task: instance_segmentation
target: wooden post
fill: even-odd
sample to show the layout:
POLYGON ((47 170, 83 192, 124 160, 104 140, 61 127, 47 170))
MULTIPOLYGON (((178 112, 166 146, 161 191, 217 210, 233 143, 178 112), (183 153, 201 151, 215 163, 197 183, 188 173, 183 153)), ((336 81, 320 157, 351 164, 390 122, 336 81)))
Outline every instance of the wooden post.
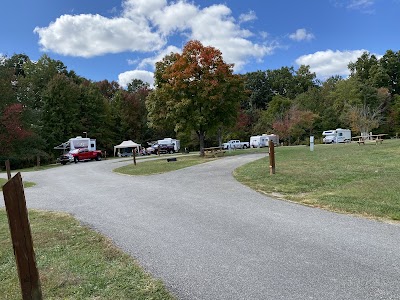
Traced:
POLYGON ((37 155, 37 167, 40 167, 40 157, 41 156, 37 155))
POLYGON ((6 169, 8 180, 12 179, 11 178, 10 163, 9 159, 8 161, 7 159, 5 162, 6 169))
POLYGON ((269 165, 270 171, 270 175, 276 174, 275 173, 275 158, 274 145, 273 141, 270 140, 269 143, 269 157, 270 167, 269 165))
POLYGON ((35 255, 33 245, 28 217, 28 214, 21 175, 19 172, 3 186, 3 193, 9 224, 14 252, 22 294, 22 300, 41 300, 42 296, 38 271, 36 267, 35 255))
POLYGON ((135 148, 131 149, 133 150, 133 160, 135 166, 136 164, 136 153, 135 148))

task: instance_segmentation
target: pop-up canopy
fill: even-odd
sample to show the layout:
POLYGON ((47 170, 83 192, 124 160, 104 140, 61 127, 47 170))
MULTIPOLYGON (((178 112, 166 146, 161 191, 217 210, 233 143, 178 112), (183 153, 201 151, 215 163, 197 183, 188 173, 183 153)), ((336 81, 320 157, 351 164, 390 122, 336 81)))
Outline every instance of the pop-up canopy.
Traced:
POLYGON ((116 146, 114 146, 114 155, 115 157, 115 153, 117 149, 126 148, 137 148, 138 152, 140 149, 140 144, 138 144, 132 141, 133 140, 127 140, 129 141, 124 141, 120 144, 116 146))

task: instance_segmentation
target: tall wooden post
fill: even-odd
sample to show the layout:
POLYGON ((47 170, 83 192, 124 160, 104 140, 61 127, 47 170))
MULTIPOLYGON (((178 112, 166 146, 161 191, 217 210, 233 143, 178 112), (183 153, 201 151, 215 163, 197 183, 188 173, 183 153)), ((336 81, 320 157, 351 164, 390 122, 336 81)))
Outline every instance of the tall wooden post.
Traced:
POLYGON ((40 157, 41 156, 37 155, 37 167, 40 167, 40 157))
POLYGON ((133 150, 133 160, 135 166, 136 164, 136 153, 135 148, 131 149, 133 150))
POLYGON ((6 160, 5 163, 6 170, 8 179, 9 181, 11 178, 11 174, 10 165, 10 161, 8 160, 6 160))
POLYGON ((3 186, 3 193, 9 224, 14 252, 22 294, 22 300, 41 300, 42 296, 38 271, 36 267, 35 254, 34 252, 28 215, 21 174, 19 172, 3 186))
POLYGON ((269 140, 269 157, 270 167, 269 165, 270 171, 270 175, 276 174, 275 173, 275 158, 274 145, 273 141, 269 140))

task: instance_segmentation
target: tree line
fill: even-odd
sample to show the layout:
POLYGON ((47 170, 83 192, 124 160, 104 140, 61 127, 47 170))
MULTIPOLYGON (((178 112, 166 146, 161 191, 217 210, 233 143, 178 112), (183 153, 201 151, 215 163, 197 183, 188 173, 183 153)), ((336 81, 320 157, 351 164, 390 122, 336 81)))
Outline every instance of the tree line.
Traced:
POLYGON ((58 154, 53 148, 71 138, 87 132, 88 136, 97 140, 98 148, 111 154, 114 146, 124 140, 131 139, 144 145, 149 141, 167 137, 178 137, 186 148, 197 149, 220 144, 224 140, 232 138, 246 140, 252 135, 266 133, 277 133, 284 144, 300 144, 305 142, 310 135, 320 136, 323 130, 339 128, 351 128, 354 134, 372 131, 396 136, 400 130, 400 52, 389 50, 380 58, 367 52, 349 65, 350 77, 333 76, 323 81, 317 79, 308 66, 301 66, 296 70, 292 67, 238 74, 233 74, 233 65, 225 63, 219 50, 212 47, 204 47, 199 41, 190 41, 185 46, 181 54, 171 53, 156 64, 154 89, 140 80, 135 79, 124 89, 117 82, 104 80, 95 82, 82 77, 71 71, 61 61, 52 59, 46 53, 36 63, 23 53, 0 59, 0 160, 11 159, 22 166, 32 164, 38 155, 44 160, 53 161, 58 154))

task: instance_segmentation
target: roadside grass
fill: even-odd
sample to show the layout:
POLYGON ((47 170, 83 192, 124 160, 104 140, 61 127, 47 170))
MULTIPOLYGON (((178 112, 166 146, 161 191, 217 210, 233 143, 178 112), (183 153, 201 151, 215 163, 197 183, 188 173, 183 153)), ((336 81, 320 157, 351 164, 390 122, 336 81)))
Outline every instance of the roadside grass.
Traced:
MULTIPOLYGON (((175 299, 159 280, 154 279, 140 268, 132 258, 114 246, 111 241, 90 229, 81 225, 73 218, 67 214, 30 210, 29 215, 34 246, 41 284, 43 299, 139 299, 153 300, 175 299)), ((21 299, 21 295, 15 260, 5 210, 1 208, 0 213, 0 282, 1 300, 21 299)))
MULTIPOLYGON (((24 189, 25 188, 31 187, 37 185, 33 182, 23 182, 24 189)), ((1 178, 0 178, 0 190, 1 192, 3 185, 9 180, 1 178)))
MULTIPOLYGON (((29 172, 45 170, 53 168, 63 166, 60 164, 48 164, 50 165, 45 165, 37 167, 38 166, 32 167, 21 169, 11 170, 12 173, 23 172, 29 172)), ((0 173, 5 173, 6 171, 2 170, 0 173)))
POLYGON ((260 192, 276 197, 326 209, 377 218, 400 220, 400 140, 386 140, 381 144, 358 145, 354 143, 335 145, 316 145, 313 153, 307 146, 281 147, 275 148, 276 170, 276 175, 269 175, 269 162, 268 157, 261 159, 240 167, 234 171, 234 175, 237 180, 260 192))
POLYGON ((191 156, 177 157, 177 161, 173 161, 169 162, 167 160, 168 157, 152 160, 148 160, 144 162, 139 163, 135 165, 133 163, 125 166, 114 169, 113 171, 119 173, 130 175, 146 175, 159 174, 168 172, 192 166, 216 159, 214 158, 202 158, 196 155, 195 156, 191 156))

